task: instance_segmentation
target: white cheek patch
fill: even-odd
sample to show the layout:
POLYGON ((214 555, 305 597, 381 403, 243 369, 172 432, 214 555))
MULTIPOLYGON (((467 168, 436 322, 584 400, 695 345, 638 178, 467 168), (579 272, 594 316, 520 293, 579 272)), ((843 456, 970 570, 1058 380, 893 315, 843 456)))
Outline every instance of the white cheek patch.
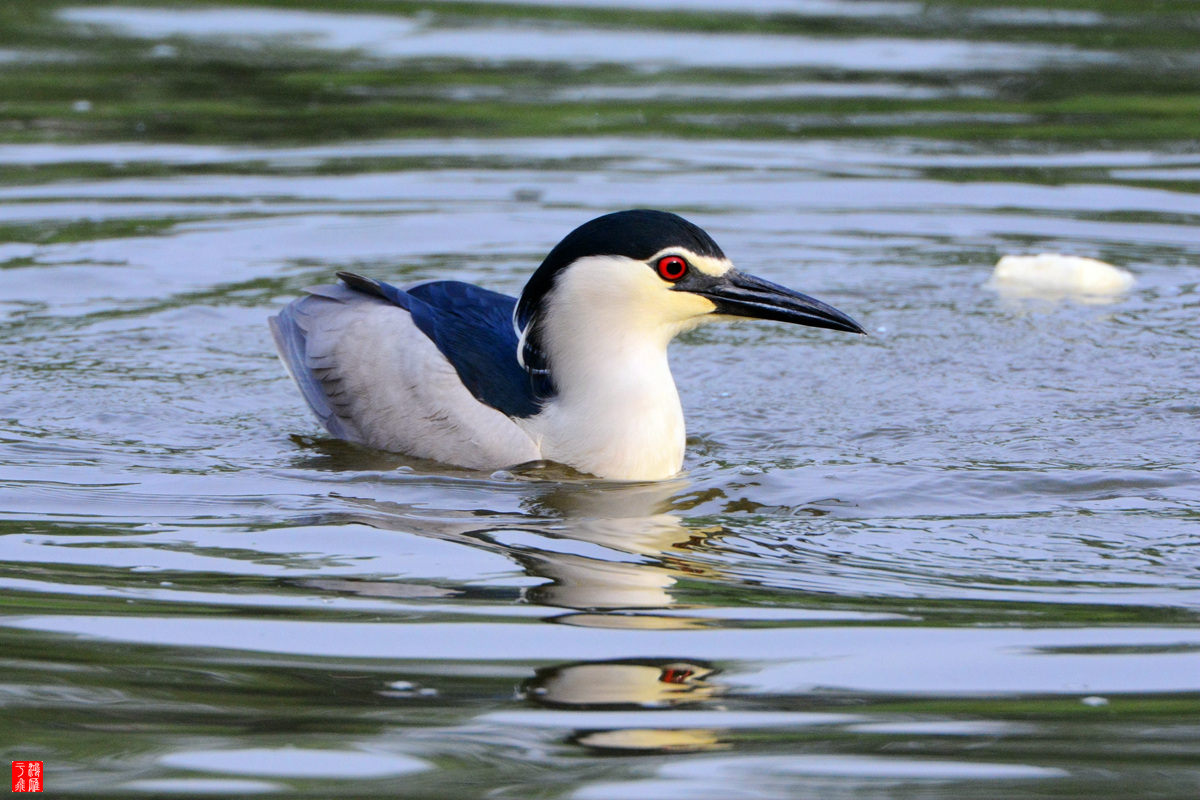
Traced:
POLYGON ((649 261, 653 265, 662 257, 670 255, 682 256, 695 269, 710 276, 719 277, 723 275, 734 267, 728 259, 697 254, 685 248, 672 247, 663 250, 653 256, 649 261))
MULTIPOLYGON (((716 308, 711 300, 689 292, 673 291, 673 284, 664 280, 644 262, 623 257, 591 256, 578 261, 562 274, 547 300, 546 317, 548 335, 568 337, 581 330, 610 332, 611 336, 637 335, 644 337, 673 336, 693 318, 710 315, 716 308)), ((693 255, 676 249, 669 252, 689 258, 693 255)))
POLYGON ((684 292, 671 292, 665 302, 671 309, 673 318, 678 321, 683 321, 695 318, 700 318, 711 314, 716 308, 716 304, 707 298, 695 294, 684 292))

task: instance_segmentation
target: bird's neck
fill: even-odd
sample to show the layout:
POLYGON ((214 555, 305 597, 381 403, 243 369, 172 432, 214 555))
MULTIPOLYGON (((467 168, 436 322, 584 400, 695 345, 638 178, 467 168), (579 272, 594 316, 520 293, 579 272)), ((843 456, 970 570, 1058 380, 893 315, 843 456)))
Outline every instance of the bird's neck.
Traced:
POLYGON ((540 414, 530 420, 544 457, 605 478, 624 480, 658 480, 676 474, 682 466, 685 443, 685 426, 681 403, 668 365, 667 346, 678 329, 646 324, 634 308, 622 315, 584 304, 547 320, 543 337, 557 394, 540 414))

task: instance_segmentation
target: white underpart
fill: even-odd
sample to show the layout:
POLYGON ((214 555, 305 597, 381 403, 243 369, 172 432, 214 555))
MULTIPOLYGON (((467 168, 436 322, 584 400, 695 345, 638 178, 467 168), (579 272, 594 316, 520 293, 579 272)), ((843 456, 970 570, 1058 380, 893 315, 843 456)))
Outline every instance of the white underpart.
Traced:
MULTIPOLYGON (((682 466, 685 444, 685 424, 680 400, 668 365, 667 347, 674 336, 711 316, 715 304, 699 295, 675 291, 645 262, 614 256, 582 258, 561 273, 544 303, 542 341, 558 393, 538 416, 516 421, 533 437, 544 457, 605 478, 623 480, 659 480, 676 474, 682 466)), ((684 255, 695 268, 719 275, 731 268, 727 261, 701 257, 674 249, 663 252, 684 255)))
POLYGON ((994 270, 989 285, 994 288, 1021 294, 1107 296, 1117 295, 1129 290, 1135 282, 1134 276, 1126 271, 1101 261, 1083 257, 1046 253, 1034 256, 1007 255, 1000 259, 994 270))

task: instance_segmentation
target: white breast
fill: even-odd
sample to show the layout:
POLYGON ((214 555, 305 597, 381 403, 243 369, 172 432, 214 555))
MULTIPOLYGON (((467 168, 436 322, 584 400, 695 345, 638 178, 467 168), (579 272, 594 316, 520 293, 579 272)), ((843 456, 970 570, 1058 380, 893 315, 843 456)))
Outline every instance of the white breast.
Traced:
POLYGON ((562 392, 537 416, 520 422, 539 444, 543 458, 561 462, 601 477, 620 480, 657 480, 673 476, 682 466, 685 444, 685 425, 681 404, 663 352, 660 364, 649 363, 648 358, 632 363, 621 373, 610 374, 590 392, 562 392))
POLYGON ((714 308, 712 302, 695 295, 670 291, 645 264, 617 257, 595 257, 574 265, 560 278, 547 303, 543 340, 558 393, 539 415, 519 422, 538 443, 543 456, 605 478, 620 480, 659 480, 676 474, 682 466, 686 433, 682 407, 668 364, 667 347, 672 338, 714 308))

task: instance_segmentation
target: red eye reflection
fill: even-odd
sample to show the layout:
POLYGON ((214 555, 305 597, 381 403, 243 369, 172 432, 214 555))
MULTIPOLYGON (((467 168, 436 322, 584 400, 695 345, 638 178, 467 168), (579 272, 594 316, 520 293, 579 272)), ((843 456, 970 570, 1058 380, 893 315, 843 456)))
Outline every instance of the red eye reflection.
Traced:
POLYGON ((686 273, 688 268, 688 264, 683 258, 676 256, 667 256, 660 259, 657 264, 658 272, 662 278, 672 282, 677 281, 683 277, 686 273))
POLYGON ((681 668, 673 667, 664 667, 658 681, 673 684, 684 684, 694 673, 694 671, 685 667, 681 668))

